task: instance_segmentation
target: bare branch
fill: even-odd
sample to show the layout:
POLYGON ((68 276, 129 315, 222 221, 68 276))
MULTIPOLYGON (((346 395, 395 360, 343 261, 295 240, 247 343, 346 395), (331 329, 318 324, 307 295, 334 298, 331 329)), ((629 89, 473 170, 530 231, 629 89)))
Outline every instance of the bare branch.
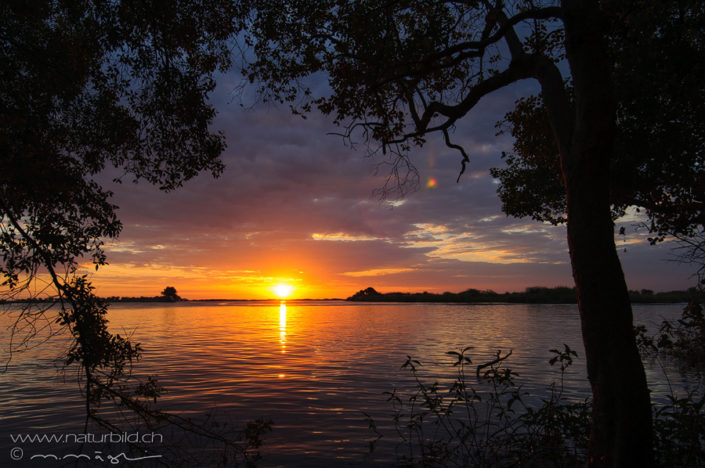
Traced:
POLYGON ((533 55, 525 55, 512 61, 507 69, 480 82, 471 88, 469 93, 457 105, 450 105, 437 101, 429 103, 417 126, 416 133, 422 134, 429 131, 428 126, 431 120, 439 114, 448 117, 447 121, 441 128, 447 128, 469 112, 479 101, 483 97, 503 87, 522 79, 536 77, 538 64, 540 63, 541 57, 533 55))
POLYGON ((444 136, 445 144, 450 148, 458 150, 462 154, 461 166, 461 170, 457 178, 456 183, 459 182, 461 177, 464 173, 466 169, 466 165, 470 162, 468 155, 462 146, 451 142, 449 134, 447 128, 442 130, 444 136))

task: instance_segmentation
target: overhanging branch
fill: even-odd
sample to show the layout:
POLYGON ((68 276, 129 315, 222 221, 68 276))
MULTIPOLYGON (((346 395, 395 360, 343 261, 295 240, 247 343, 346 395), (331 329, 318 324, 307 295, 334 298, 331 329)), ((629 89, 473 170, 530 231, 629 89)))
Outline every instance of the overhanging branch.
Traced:
POLYGON ((450 105, 437 101, 429 103, 416 125, 416 133, 425 133, 430 130, 428 126, 431 120, 439 114, 448 118, 447 123, 440 127, 441 129, 450 127, 456 121, 468 113, 479 101, 483 97, 510 84, 523 79, 535 77, 539 58, 533 55, 525 55, 512 61, 507 69, 473 86, 468 93, 458 104, 450 105))
POLYGON ((425 59, 428 61, 434 61, 457 54, 483 50, 489 46, 502 40, 509 32, 513 32, 513 27, 523 21, 530 19, 541 19, 562 18, 562 8, 558 7, 547 7, 539 9, 523 11, 509 18, 503 18, 499 29, 494 33, 479 41, 468 41, 461 43, 455 45, 435 54, 430 55, 425 59))

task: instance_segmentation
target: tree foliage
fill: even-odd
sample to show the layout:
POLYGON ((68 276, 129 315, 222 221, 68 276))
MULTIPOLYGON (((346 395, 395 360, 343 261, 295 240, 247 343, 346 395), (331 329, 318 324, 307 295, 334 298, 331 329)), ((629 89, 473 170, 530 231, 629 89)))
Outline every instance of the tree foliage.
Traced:
POLYGON ((72 265, 80 256, 89 255, 98 266, 106 261, 101 248, 102 239, 116 237, 121 228, 109 195, 94 178, 110 164, 135 180, 144 179, 166 190, 174 189, 204 169, 219 175, 223 166, 218 157, 224 148, 224 137, 208 129, 215 112, 206 97, 214 87, 213 72, 229 66, 229 51, 224 40, 232 33, 228 19, 229 2, 212 2, 204 9, 183 1, 169 9, 151 2, 68 2, 47 0, 38 2, 4 2, 2 6, 2 51, 0 135, 0 193, 2 221, 2 272, 10 288, 18 288, 21 275, 26 279, 36 274, 40 265, 72 265))
MULTIPOLYGON (((646 211, 654 241, 663 239, 665 235, 692 237, 705 223, 703 212, 705 187, 705 89, 700 78, 705 72, 705 9, 701 3, 690 0, 670 0, 658 3, 641 1, 613 2, 610 18, 610 44, 615 63, 613 72, 617 110, 616 147, 611 169, 611 199, 615 218, 623 213, 626 207, 635 206, 646 211)), ((566 204, 557 147, 541 95, 520 99, 498 126, 514 136, 513 154, 503 154, 507 167, 493 169, 492 174, 502 182, 498 190, 506 214, 555 223, 565 222, 566 204)))
POLYGON ((215 85, 214 74, 230 67, 229 37, 235 32, 235 5, 225 0, 159 2, 82 0, 76 1, 52 0, 25 1, 13 0, 0 3, 0 179, 0 278, 3 296, 25 300, 35 296, 54 297, 53 308, 29 303, 17 313, 10 353, 28 345, 42 323, 57 325, 73 338, 65 363, 80 365, 85 392, 87 416, 99 420, 96 410, 105 399, 136 410, 143 417, 150 415, 142 401, 158 397, 160 388, 153 382, 139 385, 132 394, 123 386, 133 362, 140 357, 140 346, 108 331, 107 304, 96 297, 87 276, 79 274, 80 261, 91 261, 97 268, 106 263, 103 241, 117 237, 122 228, 109 192, 100 185, 107 169, 118 180, 145 180, 168 192, 204 170, 218 176, 224 167, 218 157, 225 147, 224 136, 209 128, 216 111, 207 99, 215 85))
POLYGON ((462 155, 461 176, 470 158, 466 151, 452 139, 455 126, 483 97, 520 80, 535 79, 542 95, 522 101, 508 120, 518 139, 506 173, 498 175, 505 181, 502 194, 507 211, 557 223, 566 221, 569 251, 578 300, 588 372, 594 395, 592 439, 587 463, 599 466, 635 465, 648 466, 654 464, 651 409, 646 378, 632 330, 632 313, 625 278, 616 252, 613 219, 628 203, 644 207, 654 222, 653 230, 659 234, 672 230, 688 232, 702 220, 702 169, 698 67, 691 76, 686 64, 702 54, 701 2, 675 0, 666 2, 591 0, 536 1, 532 0, 420 1, 324 0, 320 2, 251 0, 245 3, 248 31, 245 41, 256 53, 244 72, 251 81, 260 83, 264 97, 289 103, 296 114, 317 108, 342 126, 345 138, 361 138, 392 157, 393 173, 402 186, 414 172, 408 157, 410 148, 423 145, 429 133, 440 133, 448 146, 462 155), (312 77, 328 79, 328 90, 320 93, 306 79, 312 77))
POLYGON ((173 287, 172 286, 168 286, 161 292, 161 296, 166 300, 170 302, 174 302, 182 300, 181 299, 181 297, 177 294, 177 290, 173 287))
MULTIPOLYGON (((507 19, 502 7, 478 2, 421 2, 404 0, 391 2, 326 0, 321 2, 291 1, 255 2, 244 2, 250 7, 249 30, 246 40, 257 56, 244 70, 248 79, 261 83, 260 92, 268 99, 289 103, 296 114, 306 112, 316 107, 344 128, 344 137, 351 138, 361 136, 366 142, 376 142, 381 150, 394 155, 395 168, 410 169, 407 152, 414 145, 423 145, 426 133, 441 132, 448 144, 463 153, 463 169, 467 158, 464 149, 452 143, 450 135, 456 123, 486 94, 519 79, 530 77, 538 63, 530 58, 507 64, 501 42, 513 25, 530 19, 550 19, 559 12, 556 8, 532 8, 531 3, 518 2, 511 21, 498 28, 500 18, 507 19), (304 78, 321 73, 326 73, 331 93, 316 96, 304 78)), ((526 42, 528 47, 540 47, 557 56, 555 41, 561 36, 559 30, 551 32, 543 41, 526 42)))

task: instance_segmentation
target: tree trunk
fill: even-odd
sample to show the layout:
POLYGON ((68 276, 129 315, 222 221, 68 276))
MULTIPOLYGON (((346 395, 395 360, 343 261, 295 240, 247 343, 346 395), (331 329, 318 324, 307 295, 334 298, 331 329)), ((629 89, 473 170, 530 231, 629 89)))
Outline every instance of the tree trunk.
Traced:
POLYGON ((650 399, 644 370, 634 337, 632 312, 626 284, 614 241, 614 225, 611 218, 609 170, 616 122, 611 84, 611 68, 603 33, 603 22, 595 2, 565 0, 566 51, 574 81, 576 105, 574 127, 570 145, 562 154, 562 165, 567 196, 568 240, 574 279, 576 285, 589 378, 593 395, 593 418, 588 466, 653 467, 653 436, 650 399))
MULTIPOLYGON (((610 216, 607 183, 590 176, 595 175, 588 162, 575 170, 583 169, 583 175, 573 175, 568 192, 568 239, 574 278, 576 283, 588 372, 593 394, 593 422, 588 466, 633 466, 644 467, 653 465, 651 407, 644 369, 636 346, 632 325, 632 313, 626 285, 614 242, 613 224, 610 216)), ((595 148, 587 148, 576 141, 573 145, 575 152, 588 161, 595 148)))

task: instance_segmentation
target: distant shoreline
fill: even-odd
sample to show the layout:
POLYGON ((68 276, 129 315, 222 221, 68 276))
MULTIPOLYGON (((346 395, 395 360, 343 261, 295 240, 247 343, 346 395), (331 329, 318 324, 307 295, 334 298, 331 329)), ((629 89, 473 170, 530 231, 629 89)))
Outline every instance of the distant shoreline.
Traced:
MULTIPOLYGON (((358 292, 345 300, 356 302, 409 302, 432 303, 512 303, 535 304, 577 304, 577 296, 575 288, 563 287, 529 287, 523 292, 513 292, 497 293, 491 290, 483 290, 471 289, 458 293, 445 292, 441 294, 424 292, 420 293, 406 293, 400 292, 380 293, 370 287, 358 292)), ((694 290, 659 292, 644 289, 640 291, 628 291, 632 303, 646 304, 651 303, 657 304, 689 302, 694 294, 694 290)))
MULTIPOLYGON (((172 304, 185 303, 208 302, 270 302, 274 303, 289 302, 314 302, 337 301, 345 301, 348 299, 338 298, 333 298, 313 299, 309 298, 297 299, 277 299, 273 298, 253 299, 235 299, 231 298, 219 299, 194 299, 182 298, 178 300, 166 300, 162 298, 142 297, 109 297, 105 298, 99 298, 111 304, 116 303, 153 303, 172 304)), ((55 302, 56 298, 39 298, 34 299, 0 300, 0 304, 31 303, 46 303, 55 302)))
MULTIPOLYGON (((110 303, 169 303, 173 304, 183 302, 241 302, 245 303, 264 302, 280 303, 285 302, 329 302, 336 301, 359 302, 439 303, 457 303, 461 304, 480 303, 513 303, 536 304, 576 304, 577 300, 575 288, 563 287, 530 287, 522 292, 513 292, 497 293, 491 290, 470 289, 457 293, 446 292, 442 293, 431 293, 427 292, 415 293, 401 292, 379 293, 371 286, 345 299, 339 298, 305 299, 235 299, 231 298, 223 299, 190 299, 169 300, 163 296, 145 297, 122 297, 114 296, 101 298, 110 303)), ((693 295, 693 288, 688 290, 659 292, 643 289, 639 291, 629 291, 631 302, 635 304, 661 304, 689 302, 693 295)), ((47 303, 56 300, 51 298, 42 298, 29 300, 0 300, 0 304, 25 303, 47 303)))

